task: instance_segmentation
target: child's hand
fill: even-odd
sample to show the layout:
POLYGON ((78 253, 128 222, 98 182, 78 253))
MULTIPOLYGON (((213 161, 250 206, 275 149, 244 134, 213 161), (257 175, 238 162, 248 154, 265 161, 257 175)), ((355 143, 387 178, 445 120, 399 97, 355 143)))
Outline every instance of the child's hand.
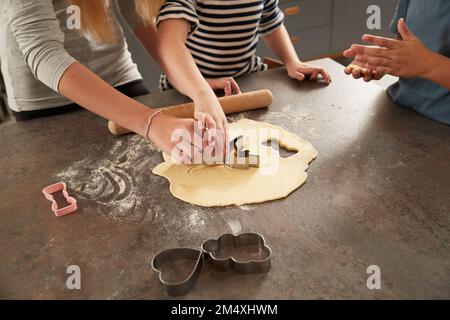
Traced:
POLYGON ((209 142, 213 142, 219 139, 224 139, 226 136, 226 131, 228 123, 226 117, 220 104, 216 96, 211 91, 211 94, 205 94, 194 100, 194 116, 197 121, 200 132, 207 132, 206 136, 209 142))
POLYGON ((329 84, 331 81, 331 77, 323 68, 306 64, 299 61, 294 62, 286 65, 289 77, 302 81, 307 77, 311 80, 316 80, 319 74, 322 76, 326 84, 329 84))
POLYGON ((240 94, 241 92, 239 87, 235 80, 231 77, 225 77, 223 78, 211 78, 205 79, 213 90, 223 90, 226 96, 228 96, 234 94, 240 94))

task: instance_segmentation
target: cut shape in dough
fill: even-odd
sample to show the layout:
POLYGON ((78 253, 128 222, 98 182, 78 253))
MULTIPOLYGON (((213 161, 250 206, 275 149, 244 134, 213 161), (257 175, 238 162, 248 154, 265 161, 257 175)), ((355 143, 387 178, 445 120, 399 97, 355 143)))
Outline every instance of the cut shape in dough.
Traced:
POLYGON ((177 198, 196 205, 208 207, 234 205, 240 205, 263 202, 287 197, 292 192, 301 186, 306 180, 307 176, 306 171, 310 162, 316 158, 317 152, 310 143, 287 131, 280 127, 265 123, 246 119, 242 119, 229 125, 231 139, 241 134, 250 137, 247 147, 253 153, 259 154, 261 159, 260 168, 252 168, 244 170, 228 168, 222 165, 215 166, 174 164, 169 155, 163 154, 165 161, 153 169, 154 174, 167 178, 170 183, 170 192, 177 198), (269 145, 263 145, 268 141, 277 141, 281 147, 297 152, 289 157, 283 158, 269 145))

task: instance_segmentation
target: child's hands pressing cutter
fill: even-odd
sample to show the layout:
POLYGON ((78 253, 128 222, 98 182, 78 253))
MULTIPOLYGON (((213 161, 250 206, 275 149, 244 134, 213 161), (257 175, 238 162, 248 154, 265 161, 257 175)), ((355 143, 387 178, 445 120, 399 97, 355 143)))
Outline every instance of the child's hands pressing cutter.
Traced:
POLYGON ((197 121, 198 130, 202 133, 202 137, 207 140, 209 145, 214 145, 218 142, 225 144, 226 136, 226 132, 228 124, 226 117, 220 104, 215 94, 212 92, 201 96, 198 99, 194 100, 194 117, 197 121))
MULTIPOLYGON (((196 120, 198 120, 198 129, 202 132, 206 131, 208 142, 213 143, 216 141, 226 141, 226 133, 228 122, 220 104, 215 96, 211 95, 206 95, 195 101, 195 111, 194 115, 196 120)), ((236 81, 231 77, 223 77, 221 78, 209 78, 205 79, 209 85, 214 90, 223 90, 226 96, 242 93, 236 81)))

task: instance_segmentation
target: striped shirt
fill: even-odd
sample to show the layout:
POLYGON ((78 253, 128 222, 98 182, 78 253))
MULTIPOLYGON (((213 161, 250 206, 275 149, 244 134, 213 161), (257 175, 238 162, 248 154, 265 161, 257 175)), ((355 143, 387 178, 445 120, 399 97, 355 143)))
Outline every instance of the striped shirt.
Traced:
MULTIPOLYGON (((162 6, 157 20, 157 24, 166 19, 186 19, 190 25, 189 33, 185 44, 190 51, 200 71, 205 78, 236 77, 249 73, 266 70, 267 66, 255 54, 259 36, 266 36, 283 24, 284 16, 278 5, 278 0, 166 0, 162 6)), ((160 80, 160 85, 163 90, 170 89, 170 85, 164 73, 160 80)))

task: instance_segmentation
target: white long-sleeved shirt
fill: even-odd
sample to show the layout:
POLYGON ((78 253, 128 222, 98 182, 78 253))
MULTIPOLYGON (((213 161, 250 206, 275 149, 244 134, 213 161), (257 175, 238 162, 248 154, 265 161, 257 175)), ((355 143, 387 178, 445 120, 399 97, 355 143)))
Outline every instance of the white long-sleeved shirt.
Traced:
MULTIPOLYGON (((69 3, 65 0, 0 0, 0 54, 1 68, 5 83, 9 107, 17 112, 35 110, 67 105, 70 101, 58 94, 58 85, 62 76, 69 66, 76 61, 80 62, 114 87, 142 78, 129 53, 122 29, 111 11, 112 24, 118 40, 113 44, 101 44, 87 36, 83 35, 79 30, 69 30, 67 26, 68 10, 69 3)), ((121 13, 131 28, 135 28, 142 22, 134 10, 134 0, 116 0, 121 13)))

